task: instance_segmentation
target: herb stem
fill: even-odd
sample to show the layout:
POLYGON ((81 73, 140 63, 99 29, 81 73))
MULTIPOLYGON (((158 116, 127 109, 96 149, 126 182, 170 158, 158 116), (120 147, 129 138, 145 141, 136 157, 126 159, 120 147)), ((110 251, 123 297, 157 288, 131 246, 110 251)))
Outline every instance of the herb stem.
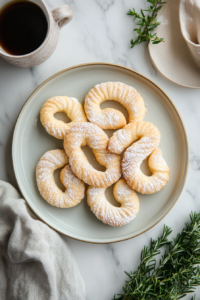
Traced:
MULTIPOLYGON (((155 14, 158 3, 158 0, 155 5, 155 7, 152 14, 152 20, 154 17, 154 13, 155 14)), ((146 25, 143 31, 143 37, 145 37, 144 32, 145 34, 147 27, 148 29, 148 25, 146 25)), ((150 23, 152 23, 152 21, 151 19, 150 23)), ((145 20, 146 20, 146 19, 145 18, 145 20)))
MULTIPOLYGON (((124 294, 118 295, 118 298, 114 297, 117 300, 173 300, 177 300, 183 298, 186 294, 194 292, 196 286, 200 285, 200 217, 200 213, 191 213, 190 218, 191 222, 185 224, 185 227, 171 242, 168 238, 172 231, 170 227, 164 226, 162 236, 155 241, 151 239, 150 247, 145 246, 141 253, 141 261, 137 271, 129 273, 125 272, 129 276, 129 281, 126 281, 124 289, 124 294), (161 254, 161 249, 165 249, 165 253, 161 256, 160 263, 156 262, 156 256, 161 254)), ((191 300, 195 300, 194 296, 191 300)))
POLYGON ((135 12, 135 11, 134 7, 133 10, 129 10, 127 14, 133 16, 134 16, 134 20, 139 19, 137 23, 138 26, 139 24, 139 28, 135 28, 134 31, 136 31, 138 35, 137 39, 135 41, 131 40, 131 47, 133 48, 134 46, 146 41, 149 43, 152 40, 153 44, 157 44, 165 40, 163 38, 159 38, 156 33, 152 33, 152 31, 161 23, 156 20, 158 11, 162 8, 162 5, 166 2, 162 2, 162 0, 148 0, 146 1, 151 3, 151 4, 149 8, 144 10, 145 9, 141 9, 141 15, 135 12), (152 14, 145 16, 144 11, 148 11, 152 14))
POLYGON ((157 6, 159 2, 158 0, 155 5, 155 7, 152 14, 152 18, 153 20, 157 7, 157 6))

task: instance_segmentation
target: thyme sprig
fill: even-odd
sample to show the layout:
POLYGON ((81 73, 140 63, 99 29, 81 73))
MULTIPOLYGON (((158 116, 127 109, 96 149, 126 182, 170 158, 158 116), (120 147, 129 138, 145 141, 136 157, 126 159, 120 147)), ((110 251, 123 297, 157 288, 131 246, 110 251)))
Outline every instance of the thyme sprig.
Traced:
MULTIPOLYGON (((172 231, 170 227, 164 226, 162 236, 155 241, 152 239, 149 248, 145 246, 141 253, 141 261, 137 271, 129 273, 125 272, 129 276, 129 281, 125 281, 124 294, 114 296, 114 300, 156 300, 163 299, 168 300, 175 299, 173 300, 181 299, 189 293, 193 293, 196 286, 200 285, 200 269, 198 265, 200 262, 200 214, 195 213, 191 213, 190 218, 191 222, 185 224, 185 228, 171 241, 167 240, 172 231), (161 254, 161 249, 165 249, 165 251, 157 265, 156 256, 161 254)), ((195 300, 195 297, 191 299, 195 300)))
POLYGON ((139 27, 134 29, 135 32, 137 32, 138 36, 135 42, 132 38, 131 43, 131 48, 135 47, 134 46, 146 41, 149 43, 151 40, 153 44, 157 44, 165 40, 163 39, 165 38, 159 38, 156 33, 152 33, 153 30, 161 23, 157 21, 157 14, 158 12, 166 2, 164 2, 161 0, 148 0, 146 1, 152 4, 146 9, 141 9, 141 14, 136 13, 135 9, 133 7, 133 10, 130 9, 127 14, 128 15, 134 16, 134 20, 139 19, 138 23, 136 24, 140 26, 139 27), (145 15, 144 11, 150 12, 150 14, 149 15, 145 15))

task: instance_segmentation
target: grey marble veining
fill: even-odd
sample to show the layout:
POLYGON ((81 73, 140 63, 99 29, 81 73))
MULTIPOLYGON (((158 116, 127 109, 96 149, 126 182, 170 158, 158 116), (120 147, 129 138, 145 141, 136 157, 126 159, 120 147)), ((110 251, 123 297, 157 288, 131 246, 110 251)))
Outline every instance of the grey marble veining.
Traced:
MULTIPOLYGON (((17 117, 25 101, 38 85, 55 73, 65 68, 82 63, 98 61, 108 62, 123 65, 133 69, 150 78, 162 88, 170 97, 178 109, 185 125, 188 135, 190 151, 190 161, 188 177, 185 187, 179 200, 174 207, 164 219, 152 229, 140 236, 130 240, 119 243, 107 245, 98 245, 83 243, 72 239, 66 238, 76 259, 85 282, 87 293, 87 300, 93 300, 112 299, 113 295, 121 291, 126 277, 124 270, 130 271, 137 268, 140 257, 140 252, 144 245, 149 243, 151 237, 155 239, 160 235, 164 224, 172 226, 174 235, 181 230, 185 222, 189 220, 189 214, 192 210, 200 211, 200 198, 199 194, 200 178, 200 90, 186 89, 173 84, 162 77, 154 68, 149 57, 147 46, 143 44, 131 50, 129 42, 133 35, 133 23, 132 18, 126 15, 128 9, 134 7, 139 10, 142 6, 146 5, 146 0, 56 0, 45 0, 50 10, 60 5, 69 4, 74 14, 74 18, 72 22, 60 31, 60 37, 57 49, 49 60, 37 67, 30 69, 22 69, 9 65, 0 58, 0 179, 7 181, 16 186, 12 165, 11 148, 13 131, 17 117)), ((192 298, 186 296, 186 300, 192 298)), ((199 288, 197 294, 200 295, 199 288)))

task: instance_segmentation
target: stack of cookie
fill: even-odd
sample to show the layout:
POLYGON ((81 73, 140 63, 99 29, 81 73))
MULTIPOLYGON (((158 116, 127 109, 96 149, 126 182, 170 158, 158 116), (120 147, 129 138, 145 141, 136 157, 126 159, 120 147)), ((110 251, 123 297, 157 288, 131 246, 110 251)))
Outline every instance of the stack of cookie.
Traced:
POLYGON ((47 100, 43 106, 40 113, 41 122, 48 133, 56 138, 64 140, 64 150, 55 150, 45 153, 36 167, 36 179, 39 190, 43 198, 52 205, 62 208, 68 208, 77 205, 84 198, 85 190, 85 183, 89 185, 87 192, 87 202, 95 216, 106 224, 117 227, 125 225, 134 219, 139 210, 139 200, 135 191, 144 194, 152 194, 162 189, 169 180, 169 169, 158 147, 160 140, 160 134, 158 130, 153 124, 142 121, 146 112, 143 99, 134 88, 119 82, 107 82, 95 86, 85 97, 84 109, 77 99, 59 96, 47 100), (101 109, 100 104, 107 100, 114 100, 119 102, 127 109, 129 116, 129 122, 126 126, 126 120, 123 114, 119 111, 111 108, 101 109), (81 148, 87 144, 91 148, 97 161, 107 169, 104 173, 93 168, 81 148), (106 188, 115 183, 113 193, 116 199, 122 206, 114 207, 106 198, 105 194, 106 188), (63 193, 56 185, 53 174, 57 168, 63 168, 60 174, 60 178, 66 189, 63 193), (144 175, 140 169, 141 163, 148 157, 149 168, 152 173, 151 177, 144 175), (65 123, 53 117, 56 112, 65 112, 71 120, 71 123, 65 123), (102 129, 113 129, 117 130, 110 139, 102 129), (125 150, 122 160, 119 155, 125 150))

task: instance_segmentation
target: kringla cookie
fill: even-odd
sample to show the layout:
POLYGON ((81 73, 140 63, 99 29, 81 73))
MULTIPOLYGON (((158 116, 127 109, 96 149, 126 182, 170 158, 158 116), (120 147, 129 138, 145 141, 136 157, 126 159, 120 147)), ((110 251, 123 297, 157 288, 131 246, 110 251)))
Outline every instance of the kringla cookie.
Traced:
POLYGON ((116 207, 111 204, 106 198, 105 194, 106 188, 97 188, 90 186, 87 191, 87 202, 95 216, 104 223, 112 226, 117 227, 125 225, 132 221, 136 216, 139 210, 139 202, 137 194, 129 187, 124 179, 120 179, 115 185, 113 191, 115 198, 121 205, 121 207, 116 207))
POLYGON ((157 128, 153 124, 146 122, 135 122, 127 125, 123 128, 114 133, 114 134, 109 141, 108 147, 108 151, 114 153, 120 154, 124 150, 126 149, 123 156, 122 165, 122 171, 123 175, 126 180, 128 185, 134 190, 143 194, 152 194, 159 191, 165 186, 169 179, 169 168, 166 163, 162 156, 160 149, 157 149, 160 141, 160 134, 157 128), (143 174, 140 168, 141 164, 149 155, 148 164, 150 171, 151 169, 152 174, 151 176, 147 176, 143 174), (125 148, 130 147, 127 149, 125 148))
POLYGON ((42 124, 48 133, 58 139, 64 139, 65 134, 68 129, 74 124, 78 122, 86 122, 87 120, 85 113, 81 104, 76 98, 72 98, 64 96, 59 96, 55 97, 48 99, 42 107, 42 108, 40 112, 40 119, 42 124), (54 115, 59 112, 63 112, 66 113, 69 118, 70 118, 72 122, 68 123, 66 123, 60 120, 56 119, 54 115))
POLYGON ((95 125, 91 123, 87 122, 82 123, 78 123, 69 129, 66 134, 64 140, 64 148, 68 157, 69 157, 69 162, 73 172, 77 175, 76 176, 88 184, 96 187, 100 187, 105 188, 118 181, 121 175, 120 156, 115 154, 109 153, 107 151, 108 141, 108 137, 102 129, 95 125), (106 172, 102 172, 95 169, 93 167, 88 161, 81 147, 87 145, 91 148, 94 154, 97 161, 106 168, 106 172))
POLYGON ((57 207, 64 208, 68 208, 78 205, 84 197, 85 190, 85 186, 83 182, 75 176, 70 167, 68 163, 68 158, 64 150, 52 150, 45 153, 41 158, 36 168, 36 179, 38 188, 42 197, 50 204, 57 207), (59 168, 63 168, 60 174, 61 181, 66 188, 65 192, 61 191, 56 184, 54 178, 54 171, 59 168))
POLYGON ((119 111, 115 109, 111 108, 101 109, 100 104, 107 100, 114 100, 120 103, 127 109, 129 116, 129 123, 134 122, 142 121, 145 115, 146 111, 143 99, 139 93, 132 87, 120 82, 107 82, 96 85, 93 89, 91 89, 85 98, 85 102, 84 106, 85 112, 89 121, 97 125, 103 129, 117 129, 121 128, 127 124, 126 120, 123 114, 119 111))

